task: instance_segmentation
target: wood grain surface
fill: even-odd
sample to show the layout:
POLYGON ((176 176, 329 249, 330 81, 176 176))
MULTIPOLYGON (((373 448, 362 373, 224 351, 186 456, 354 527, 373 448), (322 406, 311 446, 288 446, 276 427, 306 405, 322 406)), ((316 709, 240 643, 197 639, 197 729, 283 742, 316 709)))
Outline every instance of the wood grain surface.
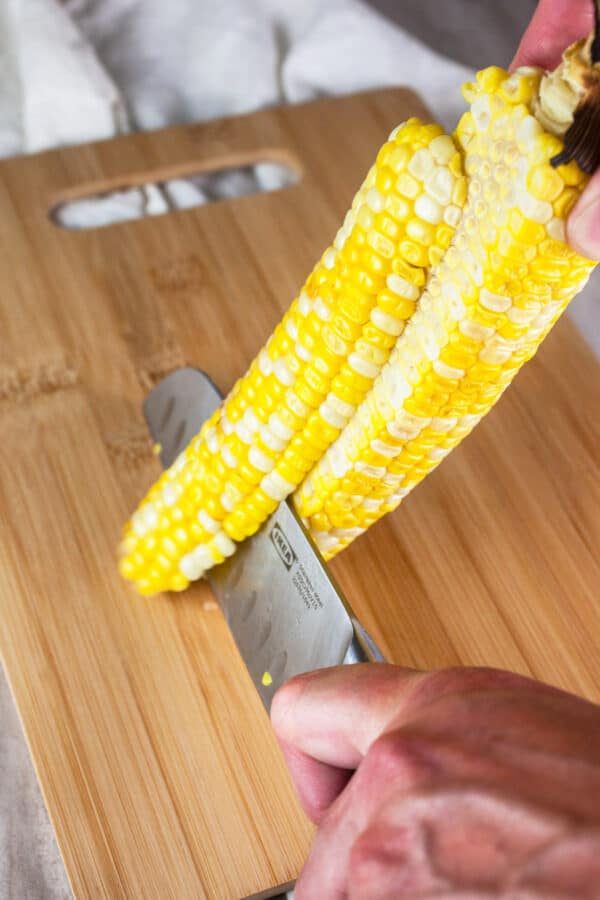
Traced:
MULTIPOLYGON (((398 89, 265 112, 241 118, 126 138, 0 163, 0 430, 0 648, 75 895, 79 898, 236 898, 268 891, 295 878, 307 853, 312 831, 299 810, 270 727, 218 608, 203 584, 179 596, 144 600, 133 595, 116 574, 115 551, 123 521, 159 471, 141 416, 142 395, 161 375, 182 364, 200 365, 226 392, 259 348, 333 234, 377 149, 395 123, 423 109, 413 94, 398 89), (295 187, 92 231, 65 231, 51 222, 51 210, 65 198, 263 159, 284 161, 302 174, 295 187)), ((362 621, 394 662, 426 667, 468 663, 506 666, 600 700, 600 506, 599 449, 600 367, 568 321, 563 321, 485 422, 402 506, 332 564, 362 621)))

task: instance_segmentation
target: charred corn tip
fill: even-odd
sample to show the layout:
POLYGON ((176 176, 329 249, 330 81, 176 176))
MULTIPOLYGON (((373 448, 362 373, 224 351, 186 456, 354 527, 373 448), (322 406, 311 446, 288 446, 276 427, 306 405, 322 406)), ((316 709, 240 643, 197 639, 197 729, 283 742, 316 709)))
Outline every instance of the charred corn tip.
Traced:
POLYGON ((560 138, 544 130, 537 117, 543 73, 529 68, 512 74, 489 67, 464 89, 470 106, 451 138, 438 127, 413 119, 396 129, 382 148, 331 246, 326 250, 284 319, 216 414, 147 495, 125 529, 119 570, 144 593, 182 589, 234 552, 236 543, 256 531, 281 499, 295 491, 294 501, 326 557, 332 556, 403 499, 481 419, 533 352, 564 307, 586 280, 593 264, 576 256, 564 242, 564 222, 586 179, 575 162, 553 168, 549 161, 564 150, 560 138))

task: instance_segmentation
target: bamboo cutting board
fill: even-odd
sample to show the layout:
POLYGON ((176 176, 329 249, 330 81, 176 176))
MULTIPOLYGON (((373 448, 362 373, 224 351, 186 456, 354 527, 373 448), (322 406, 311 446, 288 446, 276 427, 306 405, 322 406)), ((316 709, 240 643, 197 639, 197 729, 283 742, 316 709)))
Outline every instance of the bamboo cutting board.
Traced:
MULTIPOLYGON (((248 117, 142 135, 5 162, 0 165, 0 435, 0 648, 75 895, 79 898, 235 898, 269 891, 298 875, 312 834, 300 813, 267 720, 217 607, 203 584, 176 598, 143 599, 134 597, 115 572, 115 550, 123 521, 159 471, 140 413, 143 394, 161 375, 182 364, 200 365, 225 392, 260 347, 331 237, 382 141, 397 122, 423 110, 415 95, 398 89, 264 112, 248 117), (262 159, 286 162, 302 176, 295 187, 93 231, 69 232, 52 223, 50 211, 67 198, 262 159)), ((365 625, 393 661, 420 667, 471 664, 508 666, 600 700, 600 593, 599 366, 567 320, 562 322, 487 420, 400 508, 332 564, 365 625)))

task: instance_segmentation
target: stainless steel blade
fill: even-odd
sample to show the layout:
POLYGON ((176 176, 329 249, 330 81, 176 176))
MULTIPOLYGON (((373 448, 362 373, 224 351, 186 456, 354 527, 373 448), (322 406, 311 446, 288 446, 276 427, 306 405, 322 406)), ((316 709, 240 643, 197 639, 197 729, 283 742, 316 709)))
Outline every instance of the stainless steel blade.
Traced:
MULTIPOLYGON (((383 657, 355 617, 348 603, 290 503, 284 500, 259 531, 240 546, 233 557, 211 571, 208 578, 216 598, 222 608, 241 654, 268 711, 277 688, 292 675, 332 665, 370 661, 383 661, 383 657)), ((179 369, 161 381, 144 401, 144 412, 152 437, 161 447, 160 456, 163 466, 169 467, 221 402, 221 395, 208 377, 197 369, 179 369)))

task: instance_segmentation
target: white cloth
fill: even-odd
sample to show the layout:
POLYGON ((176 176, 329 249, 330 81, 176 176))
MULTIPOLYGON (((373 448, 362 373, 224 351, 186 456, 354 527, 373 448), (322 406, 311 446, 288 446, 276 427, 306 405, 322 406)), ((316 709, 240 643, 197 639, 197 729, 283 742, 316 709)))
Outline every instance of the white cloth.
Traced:
MULTIPOLYGON (((463 108, 459 86, 472 75, 467 68, 442 57, 371 10, 360 0, 61 0, 0 0, 0 156, 34 152, 54 146, 107 138, 131 129, 158 127, 240 113, 270 105, 390 85, 410 85, 420 93, 442 125, 451 129, 463 108)), ((0 897, 7 900, 62 900, 70 894, 25 750, 19 740, 17 723, 0 670, 0 897)), ((276 188, 282 173, 269 165, 227 176, 210 176, 135 189, 63 208, 61 222, 71 227, 93 226, 191 205, 261 187, 276 188)), ((589 290, 572 308, 587 337, 600 353, 598 302, 589 290)))
MULTIPOLYGON (((66 0, 62 6, 55 0, 0 0, 6 39, 0 49, 0 103, 0 155, 34 151, 53 146, 103 138, 133 128, 145 129, 245 112, 265 106, 385 85, 410 84, 420 91, 441 121, 451 128, 461 108, 460 85, 471 74, 465 67, 441 57, 358 1, 354 0, 254 0, 170 0, 167 8, 162 0, 66 0)), ((58 213, 60 221, 71 228, 100 225, 234 195, 241 184, 244 190, 282 186, 289 175, 282 169, 264 167, 225 178, 204 177, 155 187, 138 188, 97 200, 76 202, 58 213)))

